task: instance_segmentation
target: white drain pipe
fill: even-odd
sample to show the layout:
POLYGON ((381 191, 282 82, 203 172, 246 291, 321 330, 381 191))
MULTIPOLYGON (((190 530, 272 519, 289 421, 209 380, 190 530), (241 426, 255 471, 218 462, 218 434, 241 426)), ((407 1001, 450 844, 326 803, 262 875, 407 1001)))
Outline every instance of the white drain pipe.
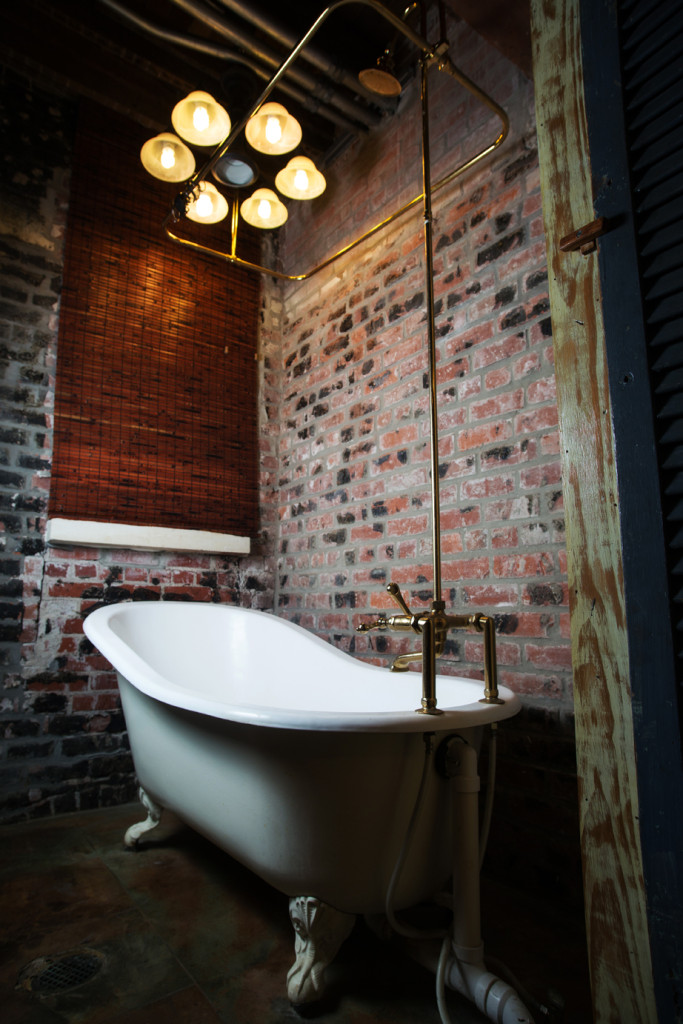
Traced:
POLYGON ((445 1001, 445 987, 453 990, 474 1003, 480 1012, 495 1024, 535 1024, 534 1018, 513 987, 487 970, 482 958, 473 963, 465 961, 456 953, 449 936, 444 940, 440 952, 437 944, 431 941, 397 938, 404 950, 416 961, 436 975, 437 991, 437 1002, 442 1024, 452 1024, 445 1001))
POLYGON ((450 780, 452 796, 453 830, 453 919, 450 948, 446 957, 445 984, 472 1000, 480 1011, 497 1024, 534 1024, 533 1018, 513 988, 487 970, 484 964, 480 909, 480 856, 478 796, 480 786, 477 751, 465 740, 457 735, 450 741, 445 761, 445 770, 450 780))
POLYGON ((487 970, 482 959, 481 963, 467 963, 458 959, 457 955, 453 955, 447 961, 445 981, 448 987, 470 999, 487 1018, 497 1024, 534 1024, 534 1019, 514 989, 508 984, 487 970))
POLYGON ((457 735, 449 737, 447 752, 442 765, 451 785, 453 864, 453 920, 450 932, 439 945, 428 933, 421 938, 411 929, 404 929, 388 915, 395 934, 411 957, 436 974, 437 1002, 442 1024, 451 1024, 445 1001, 446 986, 466 997, 494 1024, 534 1024, 534 1019, 513 987, 489 971, 485 966, 481 930, 479 877, 480 869, 480 854, 478 796, 480 786, 477 751, 464 739, 457 735))

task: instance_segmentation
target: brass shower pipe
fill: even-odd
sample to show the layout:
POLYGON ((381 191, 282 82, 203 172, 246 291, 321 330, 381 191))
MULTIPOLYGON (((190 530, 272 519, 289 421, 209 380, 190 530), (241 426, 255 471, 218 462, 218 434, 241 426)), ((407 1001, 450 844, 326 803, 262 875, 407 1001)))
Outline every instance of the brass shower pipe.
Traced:
MULTIPOLYGON (((185 184, 163 222, 163 229, 169 239, 178 244, 210 256, 222 259, 246 270, 267 275, 278 280, 293 282, 303 281, 312 277, 395 221, 424 200, 424 185, 421 193, 320 263, 302 273, 289 274, 242 259, 237 254, 238 217, 233 215, 231 223, 231 242, 229 251, 220 250, 178 235, 170 226, 182 218, 198 184, 208 176, 215 165, 225 154, 244 128, 249 119, 267 99, 294 62, 329 16, 341 7, 358 4, 372 8, 406 37, 418 48, 427 67, 436 62, 439 69, 452 77, 485 106, 499 119, 501 127, 494 139, 431 186, 431 194, 436 193, 500 146, 507 136, 509 129, 509 120, 506 113, 494 100, 453 64, 448 55, 445 40, 434 47, 407 24, 377 0, 337 0, 323 11, 274 74, 257 100, 203 165, 185 184)), ((237 207, 237 200, 232 200, 230 205, 237 207)))
POLYGON ((432 46, 377 0, 338 0, 325 9, 279 68, 258 100, 206 163, 187 183, 178 196, 163 225, 168 236, 177 243, 281 280, 298 281, 310 278, 421 202, 423 206, 425 275, 427 303, 431 457, 432 531, 434 594, 430 610, 416 615, 411 612, 396 583, 386 589, 404 613, 357 626, 360 633, 375 629, 410 630, 422 636, 422 651, 397 657, 392 667, 396 671, 406 670, 410 661, 422 660, 422 699, 418 714, 441 715, 436 698, 436 656, 442 652, 449 629, 472 629, 484 633, 484 703, 504 703, 498 696, 494 625, 492 617, 479 613, 468 615, 446 615, 442 593, 437 397, 436 382, 436 341, 434 288, 432 195, 495 149, 504 141, 509 129, 508 117, 501 107, 451 63, 445 38, 432 46), (417 46, 421 54, 422 193, 351 243, 306 273, 289 275, 242 260, 236 254, 237 228, 237 203, 233 202, 231 221, 231 251, 226 253, 174 235, 168 224, 182 216, 195 189, 229 148, 254 112, 262 105, 296 58, 332 12, 351 3, 359 3, 372 8, 417 46), (428 72, 434 64, 451 75, 499 117, 502 129, 495 139, 433 186, 431 180, 429 129, 428 72))
POLYGON ((434 591, 430 611, 414 615, 394 582, 386 589, 404 613, 387 618, 381 617, 373 623, 360 625, 357 631, 366 632, 370 629, 412 630, 422 636, 422 651, 396 657, 392 667, 394 671, 406 671, 409 662, 420 660, 422 664, 422 699, 416 713, 435 716, 441 714, 436 697, 436 656, 442 653, 449 629, 473 629, 484 633, 484 696, 481 703, 502 704, 498 689, 494 623, 492 617, 478 613, 467 615, 447 615, 442 595, 439 470, 438 455, 438 399, 436 385, 436 343, 433 250, 433 226, 430 158, 428 72, 432 62, 440 63, 446 58, 447 43, 443 39, 435 49, 421 55, 422 162, 425 282, 427 306, 429 400, 431 449, 430 456, 431 469, 432 545, 434 591))

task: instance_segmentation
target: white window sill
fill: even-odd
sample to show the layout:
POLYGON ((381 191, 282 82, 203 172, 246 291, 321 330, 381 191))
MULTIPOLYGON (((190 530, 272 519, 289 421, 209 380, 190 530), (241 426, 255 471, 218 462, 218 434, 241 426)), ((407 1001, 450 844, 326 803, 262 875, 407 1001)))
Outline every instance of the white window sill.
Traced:
POLYGON ((204 531, 118 524, 55 518, 47 522, 47 543, 53 546, 65 546, 123 548, 137 550, 161 550, 188 553, 221 554, 250 554, 250 538, 204 531))

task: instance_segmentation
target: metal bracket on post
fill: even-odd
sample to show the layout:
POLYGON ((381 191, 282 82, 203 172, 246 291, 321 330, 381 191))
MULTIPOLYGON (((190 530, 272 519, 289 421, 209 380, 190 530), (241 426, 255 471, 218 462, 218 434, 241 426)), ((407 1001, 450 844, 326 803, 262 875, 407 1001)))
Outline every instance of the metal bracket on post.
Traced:
POLYGON ((578 249, 583 256, 595 251, 597 244, 596 239, 607 231, 605 218, 600 217, 595 220, 583 226, 560 239, 559 248, 561 252, 572 252, 578 249))

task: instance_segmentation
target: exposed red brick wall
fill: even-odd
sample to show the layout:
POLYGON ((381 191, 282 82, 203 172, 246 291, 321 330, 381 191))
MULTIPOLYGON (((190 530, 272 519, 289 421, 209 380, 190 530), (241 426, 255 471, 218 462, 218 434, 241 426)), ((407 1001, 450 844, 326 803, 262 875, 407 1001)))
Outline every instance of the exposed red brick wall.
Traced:
MULTIPOLYGON (((562 503, 553 360, 531 86, 515 68, 489 50, 480 66, 476 63, 485 46, 460 25, 452 51, 467 54, 467 72, 510 110, 512 131, 501 149, 434 196, 435 290, 437 309, 439 448, 444 596, 450 608, 495 614, 501 679, 523 694, 570 704, 570 660, 562 503)), ((392 605, 383 588, 390 580, 399 583, 412 606, 424 607, 432 598, 430 470, 422 216, 420 206, 318 275, 286 290, 280 449, 280 567, 277 598, 280 612, 362 656, 382 660, 412 646, 410 638, 387 635, 358 636, 353 629, 368 616, 392 605)), ((381 143, 360 144, 334 176, 324 210, 287 231, 287 259, 294 264, 309 251, 320 259, 336 246, 385 216, 396 193, 411 198, 404 185, 412 158, 413 194, 419 190, 419 102, 413 87, 398 114, 383 127, 381 143), (347 212, 345 235, 336 226, 335 209, 347 212)), ((497 123, 449 77, 432 72, 430 125, 435 178, 460 161, 487 137, 495 137, 497 123)), ((472 674, 481 673, 482 638, 453 633, 444 669, 472 674)))

